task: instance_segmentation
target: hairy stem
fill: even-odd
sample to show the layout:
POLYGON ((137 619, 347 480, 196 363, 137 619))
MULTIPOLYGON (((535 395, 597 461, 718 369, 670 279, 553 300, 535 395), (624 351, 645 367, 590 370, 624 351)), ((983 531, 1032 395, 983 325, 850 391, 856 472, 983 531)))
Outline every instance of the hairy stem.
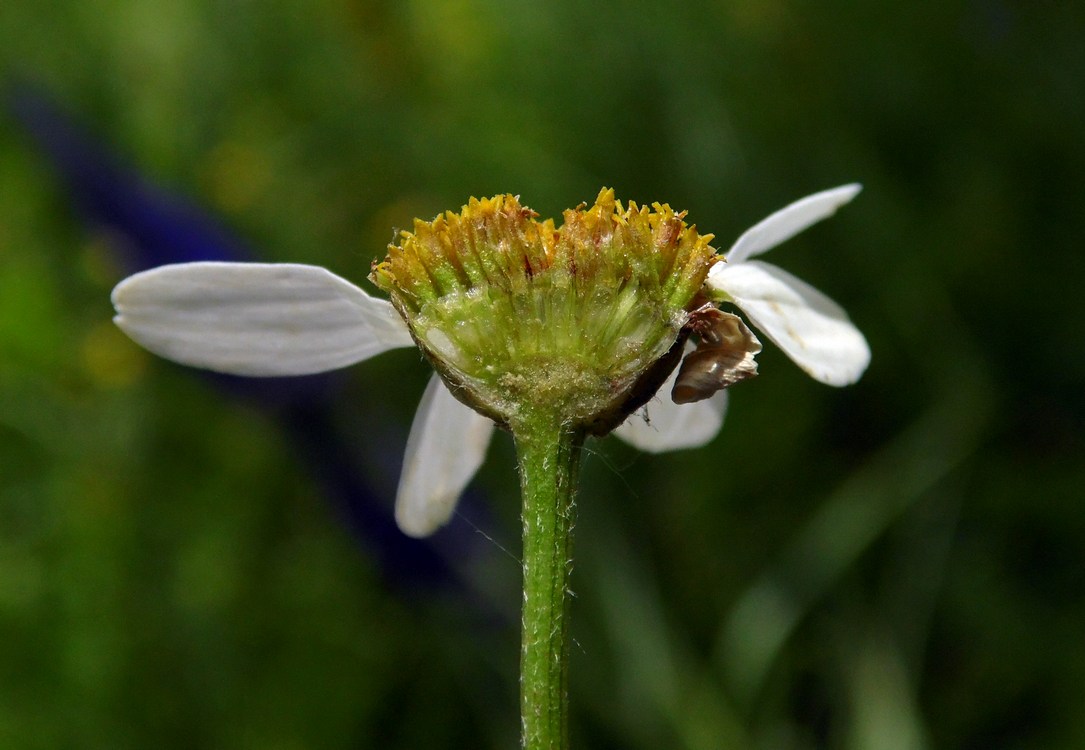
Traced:
POLYGON ((571 537, 574 515, 574 503, 583 433, 560 423, 557 419, 542 417, 528 420, 513 429, 518 453, 523 501, 523 577, 524 593, 522 617, 521 688, 522 747, 526 750, 563 750, 568 747, 567 707, 568 619, 568 584, 572 568, 571 537))

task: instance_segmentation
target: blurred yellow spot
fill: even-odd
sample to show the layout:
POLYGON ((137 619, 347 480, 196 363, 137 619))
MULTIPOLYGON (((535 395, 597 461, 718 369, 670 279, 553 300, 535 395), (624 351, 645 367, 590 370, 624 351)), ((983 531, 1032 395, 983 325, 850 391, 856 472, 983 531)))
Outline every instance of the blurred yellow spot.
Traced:
POLYGON ((209 189, 216 206, 227 212, 236 212, 249 208, 265 191, 271 179, 271 170, 266 158, 259 150, 235 141, 228 141, 221 144, 210 153, 204 169, 209 189))
POLYGON ((429 52, 435 64, 431 66, 431 72, 441 76, 450 83, 466 81, 476 81, 481 67, 493 56, 495 32, 490 17, 492 11, 477 0, 449 0, 443 3, 417 2, 412 4, 412 27, 419 38, 418 49, 429 52))
POLYGON ((80 361, 89 378, 100 388, 124 388, 135 382, 146 369, 147 355, 110 322, 104 321, 90 329, 81 342, 80 351, 80 361))

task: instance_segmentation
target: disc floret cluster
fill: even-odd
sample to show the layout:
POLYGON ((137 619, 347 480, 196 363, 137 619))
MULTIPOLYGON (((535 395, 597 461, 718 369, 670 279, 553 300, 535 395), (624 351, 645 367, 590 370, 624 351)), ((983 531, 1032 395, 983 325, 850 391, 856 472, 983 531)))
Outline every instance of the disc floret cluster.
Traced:
MULTIPOLYGON (((551 220, 537 221, 537 214, 511 195, 471 201, 458 212, 446 212, 430 222, 416 220, 411 231, 403 231, 383 262, 374 265, 370 280, 387 292, 416 340, 460 399, 502 423, 516 422, 522 408, 553 408, 573 424, 605 433, 651 395, 643 381, 677 344, 677 357, 689 313, 717 256, 709 235, 701 235, 666 204, 620 206, 610 189, 602 189, 594 204, 565 211, 560 228, 551 220)), ((673 367, 672 363, 659 376, 661 382, 673 367)))

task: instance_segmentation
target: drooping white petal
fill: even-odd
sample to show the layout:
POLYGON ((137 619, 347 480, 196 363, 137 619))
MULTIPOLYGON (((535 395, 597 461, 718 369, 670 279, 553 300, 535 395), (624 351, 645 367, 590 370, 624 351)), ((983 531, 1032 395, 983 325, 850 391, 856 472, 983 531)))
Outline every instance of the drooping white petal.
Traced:
POLYGON ((758 329, 778 346, 805 371, 819 381, 830 385, 841 386, 853 383, 862 375, 870 361, 870 351, 866 340, 839 305, 815 288, 777 267, 760 261, 748 261, 744 263, 718 263, 709 271, 707 286, 726 293, 758 329))
POLYGON ((395 506, 395 517, 402 532, 414 537, 429 536, 448 521, 461 494, 482 463, 494 428, 493 422, 463 404, 453 396, 436 373, 428 384, 411 426, 395 506))
POLYGON ((671 392, 678 372, 677 367, 645 408, 631 415, 612 433, 640 450, 656 453, 701 447, 711 441, 718 433, 722 425, 728 402, 727 390, 720 390, 707 399, 687 404, 675 404, 671 399, 671 392))
POLYGON ((775 212, 743 233, 724 257, 733 265, 762 253, 784 242, 813 224, 829 217, 840 207, 849 202, 861 191, 861 184, 849 184, 813 194, 797 201, 775 212))
POLYGON ((115 287, 111 297, 117 313, 114 321, 127 335, 151 351, 179 363, 226 373, 254 376, 280 376, 310 374, 344 367, 393 348, 414 345, 404 323, 388 302, 371 296, 352 284, 321 267, 293 264, 197 262, 162 266, 130 276, 115 287))

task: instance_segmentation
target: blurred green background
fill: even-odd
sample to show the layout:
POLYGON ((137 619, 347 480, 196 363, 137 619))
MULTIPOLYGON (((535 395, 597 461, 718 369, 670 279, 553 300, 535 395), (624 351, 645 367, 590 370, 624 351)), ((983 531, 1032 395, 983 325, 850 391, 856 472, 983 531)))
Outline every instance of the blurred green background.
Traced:
MULTIPOLYGON (((572 682, 574 743, 579 748, 1085 748, 1085 355, 1082 305, 1085 174, 1085 14, 1080 3, 981 0, 884 4, 801 0, 663 3, 413 1, 50 0, 6 3, 0 13, 0 73, 38 85, 146 177, 205 206, 269 260, 318 263, 360 283, 396 228, 482 195, 513 191, 545 217, 592 198, 606 184, 626 200, 671 202, 726 248, 743 229, 799 196, 854 180, 866 186, 856 203, 768 257, 838 299, 871 341, 873 365, 859 385, 839 391, 812 382, 770 345, 761 357, 761 377, 735 389, 723 433, 706 449, 647 457, 609 438, 589 444, 577 527, 572 682)), ((511 445, 500 435, 474 487, 488 499, 454 524, 478 527, 493 555, 458 566, 474 595, 398 582, 347 529, 273 418, 188 371, 146 355, 112 327, 108 291, 125 273, 115 236, 87 230, 71 208, 70 196, 21 128, 6 114, 0 122, 0 748, 507 748, 517 745, 517 497, 511 445)), ((402 351, 350 369, 339 416, 375 486, 390 506, 402 442, 428 373, 415 353, 402 351)))

